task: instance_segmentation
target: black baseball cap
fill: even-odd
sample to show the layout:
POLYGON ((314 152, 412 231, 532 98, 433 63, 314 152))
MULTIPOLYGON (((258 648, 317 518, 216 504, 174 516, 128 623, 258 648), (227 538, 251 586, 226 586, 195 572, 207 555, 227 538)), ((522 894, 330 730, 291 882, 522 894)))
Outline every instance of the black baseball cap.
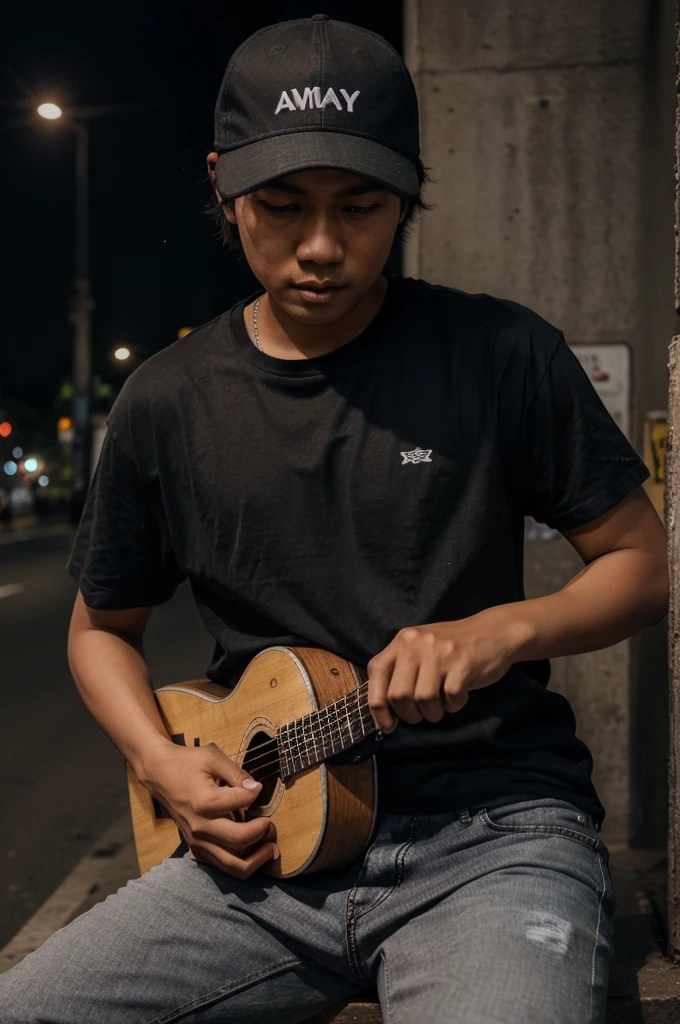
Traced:
POLYGON ((414 198, 420 193, 416 165, 419 154, 418 108, 415 88, 407 68, 393 47, 377 33, 318 13, 310 18, 286 21, 263 28, 249 37, 234 53, 225 72, 215 110, 216 185, 222 197, 230 199, 254 190, 277 177, 316 166, 353 171, 379 182, 403 197, 414 198))

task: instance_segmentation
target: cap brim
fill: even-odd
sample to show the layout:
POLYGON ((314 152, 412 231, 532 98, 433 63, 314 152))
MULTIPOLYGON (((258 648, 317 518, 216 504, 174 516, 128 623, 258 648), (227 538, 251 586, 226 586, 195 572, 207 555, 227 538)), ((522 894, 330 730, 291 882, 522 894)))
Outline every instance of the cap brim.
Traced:
POLYGON ((216 184, 221 197, 231 199, 255 190, 274 178, 302 170, 320 167, 351 171, 373 179, 399 194, 413 199, 420 193, 415 163, 410 159, 374 141, 338 132, 313 131, 289 133, 268 138, 219 154, 216 166, 216 184))

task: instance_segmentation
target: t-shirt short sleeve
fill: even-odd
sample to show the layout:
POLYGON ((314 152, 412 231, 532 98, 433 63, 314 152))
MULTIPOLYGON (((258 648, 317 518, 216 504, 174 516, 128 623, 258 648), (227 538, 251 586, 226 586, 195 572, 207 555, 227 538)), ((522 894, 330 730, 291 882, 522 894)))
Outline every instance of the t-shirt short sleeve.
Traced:
MULTIPOLYGON (((512 437, 514 447, 510 485, 514 499, 523 513, 562 532, 587 524, 608 512, 650 476, 649 471, 608 411, 580 363, 560 332, 536 316, 528 340, 520 340, 511 373, 507 375, 503 402, 511 428, 504 443, 512 437)), ((503 434, 503 415, 501 410, 500 430, 503 434)))
POLYGON ((68 572, 78 583, 86 605, 96 609, 116 610, 156 605, 168 600, 184 577, 179 568, 171 546, 152 510, 146 485, 140 478, 133 462, 109 430, 105 437, 67 567, 68 572))

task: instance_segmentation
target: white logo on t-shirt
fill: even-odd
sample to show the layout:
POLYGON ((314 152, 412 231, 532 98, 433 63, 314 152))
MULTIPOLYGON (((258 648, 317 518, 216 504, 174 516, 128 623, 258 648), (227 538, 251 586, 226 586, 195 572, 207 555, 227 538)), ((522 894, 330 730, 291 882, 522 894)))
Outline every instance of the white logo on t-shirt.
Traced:
MULTIPOLYGON (((302 94, 294 88, 289 92, 285 90, 282 92, 275 111, 275 115, 284 110, 294 111, 298 109, 303 110, 307 108, 323 109, 329 104, 333 104, 339 111, 344 109, 340 99, 333 88, 328 88, 322 100, 320 87, 305 87, 302 94)), ((360 90, 356 90, 351 94, 342 87, 339 92, 346 102, 347 112, 352 113, 355 101, 360 94, 360 90)))
POLYGON ((409 463, 432 462, 431 456, 432 450, 424 450, 418 447, 410 452, 399 452, 403 457, 402 465, 409 463))

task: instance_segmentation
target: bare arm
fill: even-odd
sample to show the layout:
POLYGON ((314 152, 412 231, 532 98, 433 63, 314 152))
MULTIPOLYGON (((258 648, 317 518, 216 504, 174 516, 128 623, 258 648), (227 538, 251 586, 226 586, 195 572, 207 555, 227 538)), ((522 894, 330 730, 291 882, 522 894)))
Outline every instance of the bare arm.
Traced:
POLYGON ((586 563, 583 569, 558 592, 543 597, 494 606, 463 619, 405 627, 368 663, 369 703, 377 728, 390 733, 400 718, 414 725, 423 719, 439 722, 445 711, 456 712, 466 705, 469 691, 497 683, 515 662, 550 658, 600 649, 611 645, 658 621, 667 610, 669 583, 664 527, 643 489, 638 487, 612 510, 591 523, 563 534, 586 563))
POLYGON ((564 533, 565 537, 583 559, 586 566, 557 593, 491 609, 486 613, 489 620, 494 616, 501 627, 506 620, 511 629, 513 624, 519 641, 514 661, 556 657, 601 649, 629 637, 644 627, 660 620, 667 611, 669 586, 665 530, 654 508, 642 487, 638 487, 611 511, 587 525, 564 533))
POLYGON ((79 591, 74 606, 69 630, 67 651, 70 669, 79 692, 89 711, 125 758, 142 782, 145 776, 144 760, 171 742, 163 723, 153 694, 149 670, 142 651, 142 638, 153 608, 145 607, 120 611, 97 611, 85 605, 82 595, 79 591))
POLYGON ((175 745, 165 729, 151 685, 150 673, 142 651, 142 638, 153 608, 143 607, 121 611, 99 611, 87 607, 80 592, 75 601, 68 638, 68 660, 78 691, 91 714, 130 764, 140 781, 169 811, 185 837, 194 859, 205 861, 236 877, 246 877, 277 854, 274 824, 264 816, 245 822, 235 820, 234 813, 252 804, 262 786, 214 744, 189 748, 175 745))

